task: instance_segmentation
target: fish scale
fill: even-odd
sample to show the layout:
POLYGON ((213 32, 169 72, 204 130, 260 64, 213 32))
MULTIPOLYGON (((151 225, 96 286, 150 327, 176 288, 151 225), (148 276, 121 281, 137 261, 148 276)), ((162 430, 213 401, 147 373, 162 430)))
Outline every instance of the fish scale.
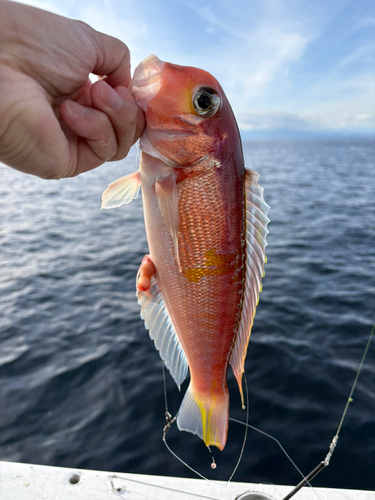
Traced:
MULTIPOLYGON (((243 293, 244 269, 238 268, 207 262, 207 252, 213 251, 219 256, 224 256, 232 262, 234 261, 233 253, 240 254, 243 229, 243 219, 241 215, 232 222, 233 227, 227 229, 223 215, 225 207, 219 192, 221 188, 217 180, 220 173, 215 165, 200 167, 201 174, 190 180, 188 176, 179 186, 180 234, 184 235, 185 245, 179 245, 181 272, 182 276, 186 276, 186 270, 197 269, 200 275, 198 281, 186 280, 186 295, 189 305, 199 318, 194 327, 206 333, 197 340, 194 331, 191 335, 192 341, 196 345, 186 349, 185 352, 191 352, 189 366, 193 368, 197 350, 206 352, 209 345, 214 344, 216 351, 216 357, 205 357, 199 368, 204 374, 204 379, 199 385, 204 385, 207 372, 211 371, 214 363, 224 367, 218 375, 225 383, 226 375, 226 363, 233 340, 233 335, 238 327, 238 311, 241 305, 239 298, 243 293), (233 228, 237 228, 231 242, 226 233, 233 233, 233 228), (221 341, 217 346, 217 335, 220 335, 221 341), (228 308, 228 303, 232 303, 234 307, 228 308)), ((243 214, 243 197, 239 196, 237 214, 243 214)), ((226 189, 234 189, 227 182, 226 189)))

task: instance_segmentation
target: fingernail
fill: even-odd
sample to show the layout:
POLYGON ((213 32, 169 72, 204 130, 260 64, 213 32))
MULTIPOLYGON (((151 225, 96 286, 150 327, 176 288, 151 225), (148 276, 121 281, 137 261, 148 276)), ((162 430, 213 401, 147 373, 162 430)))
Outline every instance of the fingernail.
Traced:
POLYGON ((122 106, 123 100, 116 91, 107 84, 105 84, 105 88, 103 84, 101 91, 103 103, 108 107, 112 109, 118 109, 122 106))
POLYGON ((82 116, 86 114, 87 113, 87 109, 83 106, 80 105, 74 101, 67 100, 66 103, 67 110, 68 110, 71 115, 78 116, 82 116))

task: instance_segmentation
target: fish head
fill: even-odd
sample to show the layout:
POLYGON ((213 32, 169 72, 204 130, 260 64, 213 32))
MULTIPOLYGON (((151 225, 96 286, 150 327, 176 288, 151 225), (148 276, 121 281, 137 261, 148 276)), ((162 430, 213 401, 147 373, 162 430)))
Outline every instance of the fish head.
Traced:
POLYGON ((194 166, 209 156, 220 164, 227 161, 232 152, 241 148, 233 147, 233 141, 240 145, 240 138, 237 125, 229 103, 218 81, 210 73, 197 68, 177 65, 161 61, 152 54, 136 68, 131 84, 130 90, 135 100, 145 113, 147 126, 140 140, 140 147, 142 151, 161 160, 170 167, 177 168, 194 166))

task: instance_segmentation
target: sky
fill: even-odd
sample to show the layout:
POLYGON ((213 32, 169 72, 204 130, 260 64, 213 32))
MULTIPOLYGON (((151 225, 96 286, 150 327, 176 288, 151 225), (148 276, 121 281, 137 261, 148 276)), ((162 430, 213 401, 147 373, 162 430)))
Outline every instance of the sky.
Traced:
POLYGON ((297 134, 321 133, 344 134, 375 134, 375 0, 101 0, 24 0, 25 3, 69 17, 82 20, 98 30, 119 38, 127 44, 132 54, 132 69, 152 52, 164 61, 203 68, 211 73, 219 80, 233 108, 242 133, 246 136, 287 131, 297 134))

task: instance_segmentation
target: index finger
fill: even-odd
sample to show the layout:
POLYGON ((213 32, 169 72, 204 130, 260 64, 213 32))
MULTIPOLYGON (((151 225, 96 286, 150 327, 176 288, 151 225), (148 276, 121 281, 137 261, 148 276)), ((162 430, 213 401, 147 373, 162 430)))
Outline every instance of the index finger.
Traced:
POLYGON ((122 86, 128 86, 131 78, 130 69, 130 52, 126 44, 118 39, 95 30, 86 25, 89 29, 90 37, 96 49, 96 61, 91 73, 101 76, 106 76, 105 80, 111 87, 122 86))

